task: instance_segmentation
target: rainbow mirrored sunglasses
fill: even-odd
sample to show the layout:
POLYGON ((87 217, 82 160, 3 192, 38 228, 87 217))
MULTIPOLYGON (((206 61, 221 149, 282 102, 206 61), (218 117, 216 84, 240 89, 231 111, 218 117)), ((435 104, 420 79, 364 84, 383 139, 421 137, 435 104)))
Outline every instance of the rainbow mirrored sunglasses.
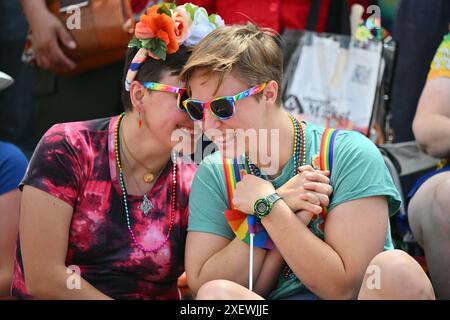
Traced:
POLYGON ((233 96, 225 96, 216 98, 208 102, 203 102, 198 100, 192 99, 185 99, 182 103, 186 110, 190 116, 194 121, 202 120, 204 117, 204 109, 208 108, 215 117, 221 120, 226 120, 231 118, 235 113, 235 102, 244 98, 252 96, 262 91, 268 83, 264 83, 246 90, 233 96))
POLYGON ((146 82, 142 84, 146 89, 156 91, 167 92, 178 93, 177 106, 182 111, 186 112, 186 110, 183 104, 183 101, 189 98, 187 91, 185 88, 181 88, 163 84, 154 82, 146 82))

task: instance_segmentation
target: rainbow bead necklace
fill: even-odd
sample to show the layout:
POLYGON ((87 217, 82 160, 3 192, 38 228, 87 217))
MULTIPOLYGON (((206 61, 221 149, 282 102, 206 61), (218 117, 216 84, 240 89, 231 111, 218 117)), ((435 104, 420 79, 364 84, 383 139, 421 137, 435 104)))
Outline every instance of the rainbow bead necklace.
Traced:
MULTIPOLYGON (((306 144, 304 131, 305 131, 303 123, 299 123, 295 117, 290 114, 288 114, 292 124, 294 128, 294 142, 293 151, 292 155, 294 160, 294 166, 293 175, 294 175, 300 172, 300 167, 306 164, 306 144)), ((248 168, 249 168, 250 174, 261 177, 261 172, 259 168, 255 164, 251 163, 247 154, 245 154, 246 163, 248 168)))
POLYGON ((119 170, 119 181, 122 192, 123 197, 126 220, 128 229, 134 244, 142 251, 146 254, 147 253, 155 253, 165 245, 170 237, 172 231, 175 218, 176 192, 176 187, 177 181, 176 176, 177 168, 176 170, 177 157, 175 153, 172 156, 173 167, 172 172, 172 187, 171 208, 170 223, 168 231, 166 236, 162 243, 156 247, 151 249, 147 249, 143 246, 137 242, 136 236, 131 226, 130 218, 127 200, 127 194, 124 181, 123 174, 123 170, 121 165, 119 149, 119 128, 122 120, 124 116, 123 112, 118 118, 115 125, 114 136, 115 149, 116 163, 119 170))

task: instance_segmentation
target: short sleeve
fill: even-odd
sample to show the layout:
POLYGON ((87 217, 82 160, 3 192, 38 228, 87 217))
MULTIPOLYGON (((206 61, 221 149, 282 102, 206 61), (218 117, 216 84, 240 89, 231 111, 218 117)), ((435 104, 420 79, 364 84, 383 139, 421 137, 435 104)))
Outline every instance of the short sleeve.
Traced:
POLYGON ((223 212, 228 209, 225 181, 223 174, 223 170, 219 153, 217 152, 204 159, 199 166, 193 181, 189 201, 189 216, 188 231, 202 232, 215 234, 231 240, 236 237, 228 224, 223 212))
POLYGON ((331 177, 331 183, 333 187, 333 192, 330 206, 330 210, 338 205, 348 201, 374 196, 386 196, 389 209, 389 216, 391 216, 399 210, 401 203, 401 198, 399 193, 386 166, 382 156, 380 152, 373 142, 358 132, 345 131, 341 131, 336 138, 333 165, 331 177))
POLYGON ((0 142, 0 195, 4 194, 18 188, 20 182, 24 176, 27 166, 28 161, 23 153, 17 147, 12 144, 8 143, 0 142))
POLYGON ((427 80, 430 80, 439 77, 443 77, 450 78, 450 32, 444 38, 434 56, 430 69, 427 80))
POLYGON ((85 181, 86 174, 82 168, 86 168, 85 156, 86 152, 85 148, 85 144, 79 133, 74 129, 70 129, 70 124, 54 125, 43 137, 39 143, 32 157, 26 174, 20 186, 28 185, 39 189, 52 195, 74 207, 83 181, 85 181))

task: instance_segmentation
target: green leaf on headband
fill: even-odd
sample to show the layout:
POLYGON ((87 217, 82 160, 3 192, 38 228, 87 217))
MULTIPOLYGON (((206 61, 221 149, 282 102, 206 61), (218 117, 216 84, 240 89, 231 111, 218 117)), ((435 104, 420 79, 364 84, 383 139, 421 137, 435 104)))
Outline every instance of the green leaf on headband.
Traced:
POLYGON ((170 7, 165 3, 161 3, 159 6, 159 10, 158 8, 157 13, 161 14, 165 14, 169 16, 170 17, 172 17, 172 12, 171 14, 170 7))
POLYGON ((195 14, 196 10, 196 8, 189 3, 185 5, 185 9, 189 14, 192 22, 193 21, 194 21, 195 14))
POLYGON ((151 49, 152 47, 152 43, 150 42, 154 39, 144 39, 146 40, 141 40, 140 43, 141 43, 141 47, 147 49, 151 49))
POLYGON ((148 50, 152 52, 152 54, 159 58, 163 60, 165 60, 167 55, 167 47, 166 43, 162 40, 158 38, 154 38, 142 40, 136 39, 138 38, 134 38, 129 42, 128 47, 130 48, 134 47, 147 49, 148 50))
POLYGON ((141 42, 140 40, 135 37, 129 42, 128 47, 131 48, 135 47, 140 48, 142 47, 141 42))
POLYGON ((215 22, 216 20, 217 14, 211 14, 208 18, 208 20, 212 23, 217 26, 215 22))
POLYGON ((149 49, 154 55, 163 60, 166 60, 167 52, 167 47, 166 43, 162 40, 158 38, 152 38, 154 39, 150 39, 149 49))

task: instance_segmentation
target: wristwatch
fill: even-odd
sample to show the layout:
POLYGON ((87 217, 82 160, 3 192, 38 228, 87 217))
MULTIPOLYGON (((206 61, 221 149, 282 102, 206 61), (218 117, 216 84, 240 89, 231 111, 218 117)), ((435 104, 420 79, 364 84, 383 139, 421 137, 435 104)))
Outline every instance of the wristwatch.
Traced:
POLYGON ((262 218, 266 216, 271 212, 272 208, 276 201, 277 201, 283 198, 276 193, 274 193, 264 198, 258 199, 255 203, 253 209, 253 214, 259 218, 261 219, 262 218))

